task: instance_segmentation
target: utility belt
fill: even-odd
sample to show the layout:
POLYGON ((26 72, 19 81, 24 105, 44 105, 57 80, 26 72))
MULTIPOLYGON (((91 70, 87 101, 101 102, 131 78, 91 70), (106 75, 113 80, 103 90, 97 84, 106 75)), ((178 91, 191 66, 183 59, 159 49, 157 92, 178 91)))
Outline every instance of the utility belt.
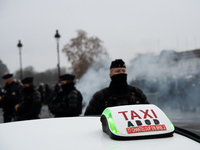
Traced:
POLYGON ((107 88, 103 90, 105 103, 105 105, 104 103, 105 107, 119 106, 122 105, 136 104, 140 104, 141 102, 141 98, 138 96, 136 91, 134 87, 129 87, 128 91, 127 91, 126 95, 120 96, 114 95, 107 89, 109 88, 107 88))
POLYGON ((139 104, 140 102, 140 98, 137 98, 134 93, 131 93, 131 95, 128 95, 123 97, 111 96, 105 99, 105 107, 119 106, 122 105, 139 104))

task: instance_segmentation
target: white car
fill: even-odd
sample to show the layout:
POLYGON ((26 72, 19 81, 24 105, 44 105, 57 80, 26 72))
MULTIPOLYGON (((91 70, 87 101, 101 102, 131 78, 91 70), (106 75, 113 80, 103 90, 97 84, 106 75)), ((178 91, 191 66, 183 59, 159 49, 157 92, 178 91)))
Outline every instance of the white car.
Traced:
POLYGON ((92 150, 140 150, 189 150, 196 150, 200 149, 200 137, 184 130, 174 127, 173 125, 164 113, 154 105, 150 104, 148 105, 135 105, 107 108, 104 112, 101 117, 72 117, 40 119, 36 120, 14 122, 8 123, 0 124, 0 150, 79 150, 83 149, 92 150))

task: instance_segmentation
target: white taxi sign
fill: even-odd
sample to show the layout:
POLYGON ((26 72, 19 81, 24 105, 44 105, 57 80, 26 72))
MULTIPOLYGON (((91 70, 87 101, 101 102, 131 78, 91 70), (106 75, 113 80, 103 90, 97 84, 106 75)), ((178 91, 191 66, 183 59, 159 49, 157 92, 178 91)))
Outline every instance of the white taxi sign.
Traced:
POLYGON ((109 107, 105 109, 101 116, 101 120, 103 129, 103 131, 110 135, 111 138, 118 139, 121 137, 132 137, 143 138, 148 136, 155 137, 168 136, 172 136, 174 131, 174 126, 164 112, 156 106, 152 104, 147 104, 143 105, 130 105, 114 107, 109 107))

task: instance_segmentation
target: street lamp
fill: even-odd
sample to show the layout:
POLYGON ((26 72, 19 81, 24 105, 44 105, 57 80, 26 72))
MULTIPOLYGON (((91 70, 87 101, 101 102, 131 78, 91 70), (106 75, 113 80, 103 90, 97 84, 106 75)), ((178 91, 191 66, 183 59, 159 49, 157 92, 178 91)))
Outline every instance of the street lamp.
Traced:
POLYGON ((22 80, 23 77, 22 72, 22 64, 21 51, 22 45, 20 39, 18 44, 19 45, 17 45, 19 49, 20 63, 20 79, 22 80))
POLYGON ((60 64, 59 51, 59 40, 61 36, 59 34, 57 29, 56 32, 56 33, 54 37, 56 38, 57 44, 57 50, 58 62, 58 66, 57 64, 58 70, 58 79, 60 76, 60 64))

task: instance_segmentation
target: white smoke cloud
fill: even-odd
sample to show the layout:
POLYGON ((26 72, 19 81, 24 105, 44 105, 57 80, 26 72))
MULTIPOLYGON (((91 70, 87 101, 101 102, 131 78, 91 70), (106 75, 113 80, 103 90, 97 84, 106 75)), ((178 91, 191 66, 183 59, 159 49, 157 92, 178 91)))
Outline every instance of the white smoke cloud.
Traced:
MULTIPOLYGON (((171 109, 181 109, 185 110, 187 106, 193 109, 195 107, 199 107, 200 103, 197 99, 200 95, 196 90, 192 90, 195 85, 197 89, 200 88, 200 79, 198 83, 195 77, 197 73, 193 64, 197 65, 195 61, 191 59, 186 60, 184 57, 180 57, 178 61, 171 61, 177 59, 177 54, 173 51, 165 51, 159 55, 147 54, 141 55, 137 57, 130 61, 130 63, 126 62, 127 66, 127 82, 131 85, 140 87, 147 96, 148 100, 162 108, 168 107, 171 109), (183 90, 190 90, 190 95, 187 94, 182 97, 183 90), (191 64, 193 71, 188 73, 188 69, 191 64), (189 82, 192 78, 194 80, 189 82), (193 75, 188 75, 191 73, 193 75), (192 94, 192 99, 190 98, 192 94)), ((77 82, 76 86, 78 90, 82 93, 85 104, 87 106, 92 97, 94 93, 104 88, 109 86, 110 82, 109 71, 110 64, 112 60, 106 56, 102 56, 102 57, 94 62, 89 69, 83 76, 80 81, 77 82)), ((191 57, 196 58, 194 54, 191 54, 191 57)), ((187 93, 187 91, 184 92, 187 93)))
POLYGON ((85 105, 86 107, 89 101, 90 101, 94 93, 110 85, 109 69, 111 61, 109 57, 104 55, 102 55, 101 57, 94 62, 88 70, 83 76, 76 84, 77 89, 82 93, 83 99, 85 103, 85 105))

